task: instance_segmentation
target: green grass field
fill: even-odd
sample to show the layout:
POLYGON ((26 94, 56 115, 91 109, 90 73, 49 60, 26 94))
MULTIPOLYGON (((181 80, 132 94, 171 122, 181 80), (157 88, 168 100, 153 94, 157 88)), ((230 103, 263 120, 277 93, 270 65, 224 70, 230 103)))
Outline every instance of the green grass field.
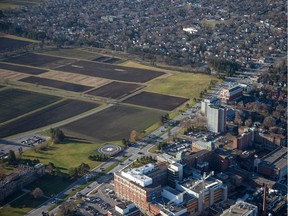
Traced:
POLYGON ((98 166, 101 162, 92 161, 88 159, 88 156, 95 153, 98 148, 103 145, 99 144, 94 144, 82 142, 71 140, 66 140, 66 142, 62 144, 56 144, 49 146, 47 150, 41 151, 36 152, 32 150, 25 151, 22 157, 25 159, 39 159, 41 163, 46 164, 51 162, 63 172, 67 173, 68 169, 71 168, 78 167, 82 162, 88 164, 92 168, 98 166))
POLYGON ((0 91, 0 114, 1 112, 0 119, 0 123, 4 122, 22 115, 24 114, 32 111, 46 106, 60 99, 59 97, 48 95, 37 93, 36 92, 24 91, 16 89, 6 89, 2 91, 0 91))
POLYGON ((204 90, 206 88, 208 91, 208 87, 212 79, 216 80, 216 78, 208 75, 203 74, 187 73, 176 73, 166 78, 161 78, 152 80, 149 84, 149 85, 146 90, 151 92, 160 93, 176 96, 189 98, 191 99, 200 97, 199 96, 200 92, 204 90))
POLYGON ((2 3, 1 1, 0 6, 0 10, 3 9, 12 8, 13 9, 19 7, 19 5, 12 4, 6 3, 2 3))

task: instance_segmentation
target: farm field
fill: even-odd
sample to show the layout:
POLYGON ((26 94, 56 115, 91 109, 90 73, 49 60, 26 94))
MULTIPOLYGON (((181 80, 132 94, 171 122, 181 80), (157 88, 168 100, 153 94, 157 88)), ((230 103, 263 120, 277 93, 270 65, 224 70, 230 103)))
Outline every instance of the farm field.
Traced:
POLYGON ((4 60, 6 62, 12 63, 25 65, 37 67, 51 68, 52 69, 56 67, 70 63, 76 60, 64 58, 53 56, 43 55, 31 53, 30 53, 4 60))
POLYGON ((160 72, 149 70, 140 69, 136 68, 132 68, 115 65, 104 64, 95 62, 83 61, 78 61, 55 69, 55 70, 59 70, 61 71, 75 73, 92 76, 115 80, 131 82, 146 82, 153 79, 157 77, 165 74, 164 72, 160 72))
POLYGON ((128 95, 135 91, 140 89, 144 87, 145 86, 134 84, 125 83, 117 82, 111 82, 111 83, 91 91, 87 92, 87 94, 99 96, 109 98, 118 99, 120 98, 128 95))
POLYGON ((151 92, 166 94, 193 99, 195 96, 195 98, 199 97, 200 92, 204 90, 206 88, 207 90, 211 80, 219 80, 215 77, 203 74, 187 73, 176 73, 166 78, 160 78, 150 81, 148 87, 144 90, 151 92))
POLYGON ((67 82, 72 83, 80 84, 85 86, 98 87, 105 85, 111 82, 111 80, 106 79, 102 78, 94 77, 78 74, 66 72, 54 71, 52 70, 41 75, 38 77, 50 79, 67 82))
POLYGON ((189 100, 189 99, 172 96, 154 93, 148 92, 142 92, 134 96, 123 101, 125 103, 149 107, 164 110, 171 111, 173 110, 184 103, 189 100))
POLYGON ((42 52, 41 50, 41 54, 53 55, 61 57, 73 58, 87 60, 91 60, 101 56, 97 53, 87 51, 77 48, 76 49, 70 48, 64 48, 60 49, 56 48, 45 48, 42 52))
POLYGON ((0 68, 0 79, 2 79, 8 82, 11 80, 16 81, 18 81, 19 80, 27 77, 31 75, 27 74, 11 71, 1 70, 0 68))
POLYGON ((6 137, 39 128, 55 123, 59 122, 77 115, 95 108, 99 106, 99 104, 73 100, 65 100, 36 112, 12 122, 6 124, 0 127, 0 138, 6 137))
POLYGON ((123 138, 128 138, 131 130, 135 130, 139 132, 145 130, 160 119, 160 116, 164 114, 164 112, 148 109, 129 106, 120 105, 116 105, 102 111, 68 124, 61 127, 65 134, 77 137, 80 137, 89 140, 99 142, 103 142, 119 140, 123 138))
POLYGON ((25 41, 19 40, 14 39, 5 37, 0 37, 0 52, 16 50, 17 49, 22 48, 28 45, 32 44, 32 42, 25 41))
POLYGON ((106 63, 110 64, 114 64, 121 61, 121 59, 112 57, 104 56, 103 56, 93 59, 93 61, 98 62, 106 63))
POLYGON ((48 105, 60 99, 59 97, 33 92, 20 90, 16 89, 5 89, 1 91, 0 92, 0 114, 1 112, 0 119, 0 123, 2 123, 11 119, 15 118, 24 114, 48 105))
POLYGON ((78 92, 83 92, 88 90, 92 88, 93 87, 90 87, 78 84, 74 84, 72 83, 55 80, 49 79, 44 78, 34 77, 31 76, 20 80, 18 81, 34 84, 51 87, 69 91, 78 92))
POLYGON ((41 69, 28 67, 16 65, 7 64, 3 63, 0 63, 0 69, 2 69, 6 70, 19 72, 24 73, 35 75, 37 75, 47 72, 48 70, 41 69))

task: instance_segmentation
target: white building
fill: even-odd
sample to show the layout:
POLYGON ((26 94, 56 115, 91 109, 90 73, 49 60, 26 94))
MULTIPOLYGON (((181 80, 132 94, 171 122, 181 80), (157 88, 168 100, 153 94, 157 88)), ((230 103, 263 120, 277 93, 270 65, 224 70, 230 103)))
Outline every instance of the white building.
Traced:
POLYGON ((225 107, 217 105, 209 105, 207 111, 207 122, 208 130, 212 132, 218 133, 219 132, 224 132, 226 129, 226 123, 227 111, 225 107))
POLYGON ((221 105, 221 101, 217 98, 208 98, 210 99, 205 99, 201 101, 201 113, 205 115, 206 116, 207 116, 207 112, 208 108, 209 105, 214 104, 221 105))

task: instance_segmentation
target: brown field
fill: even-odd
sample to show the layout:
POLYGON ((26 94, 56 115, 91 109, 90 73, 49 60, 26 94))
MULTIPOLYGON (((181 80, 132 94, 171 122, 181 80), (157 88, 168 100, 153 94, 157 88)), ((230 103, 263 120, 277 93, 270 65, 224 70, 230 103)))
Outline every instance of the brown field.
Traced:
POLYGON ((32 53, 28 53, 23 55, 12 58, 6 59, 5 62, 9 62, 12 63, 25 65, 37 67, 51 68, 51 69, 70 63, 74 62, 76 60, 64 58, 52 56, 36 54, 32 53))
POLYGON ((28 67, 16 65, 6 64, 4 63, 0 63, 0 69, 6 70, 19 72, 24 73, 35 75, 38 75, 48 71, 49 70, 46 70, 35 68, 28 67))
POLYGON ((27 77, 23 79, 22 79, 18 81, 29 83, 46 86, 60 89, 69 91, 78 92, 83 92, 88 90, 92 88, 87 86, 76 84, 60 81, 43 78, 35 77, 30 76, 32 77, 27 77))
POLYGON ((93 61, 98 62, 106 63, 111 64, 115 64, 122 61, 120 58, 110 57, 106 56, 103 56, 93 59, 93 61))
POLYGON ((29 76, 30 75, 16 72, 7 71, 0 69, 0 79, 9 80, 17 81, 21 79, 25 78, 29 76))
POLYGON ((87 92, 87 94, 89 94, 104 97, 108 98, 117 99, 124 97, 140 89, 144 88, 144 86, 135 84, 124 83, 118 82, 113 82, 106 85, 91 91, 87 92))
POLYGON ((54 71, 50 71, 40 75, 39 77, 51 79, 68 82, 75 83, 87 86, 95 87, 99 87, 107 84, 111 82, 111 80, 109 80, 101 78, 93 77, 79 74, 64 72, 54 71))
POLYGON ((33 43, 31 42, 25 41, 13 39, 4 37, 0 37, 0 52, 11 51, 21 48, 22 48, 31 44, 33 43))
POLYGON ((66 100, 59 103, 41 110, 12 122, 11 122, 0 127, 0 138, 9 136, 28 131, 43 127, 51 124, 59 122, 77 115, 95 108, 99 106, 99 104, 73 100, 66 100))
POLYGON ((145 130, 153 124, 158 121, 163 113, 162 111, 129 106, 117 105, 76 121, 61 127, 66 135, 76 137, 87 139, 92 141, 101 142, 113 141, 120 140, 123 138, 128 138, 131 130, 135 130, 139 132, 145 130))
POLYGON ((86 75, 97 77, 100 77, 108 79, 123 81, 132 82, 146 82, 165 74, 164 72, 159 72, 155 71, 136 68, 125 67, 117 65, 112 65, 93 62, 85 61, 78 61, 67 65, 59 67, 56 70, 86 75))
POLYGON ((133 104, 143 106, 160 109, 163 110, 171 111, 173 110, 184 103, 189 100, 189 99, 172 96, 155 93, 147 92, 142 92, 134 96, 123 101, 125 103, 133 104))

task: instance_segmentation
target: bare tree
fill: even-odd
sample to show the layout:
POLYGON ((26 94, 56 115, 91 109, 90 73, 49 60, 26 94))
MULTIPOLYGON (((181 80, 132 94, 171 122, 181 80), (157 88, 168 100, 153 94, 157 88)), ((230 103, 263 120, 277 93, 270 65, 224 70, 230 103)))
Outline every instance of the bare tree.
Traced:
POLYGON ((36 199, 42 197, 44 195, 43 191, 39 188, 38 187, 34 189, 31 193, 32 196, 36 199))
POLYGON ((132 130, 130 134, 130 141, 132 142, 136 142, 139 138, 139 134, 136 130, 132 130))

